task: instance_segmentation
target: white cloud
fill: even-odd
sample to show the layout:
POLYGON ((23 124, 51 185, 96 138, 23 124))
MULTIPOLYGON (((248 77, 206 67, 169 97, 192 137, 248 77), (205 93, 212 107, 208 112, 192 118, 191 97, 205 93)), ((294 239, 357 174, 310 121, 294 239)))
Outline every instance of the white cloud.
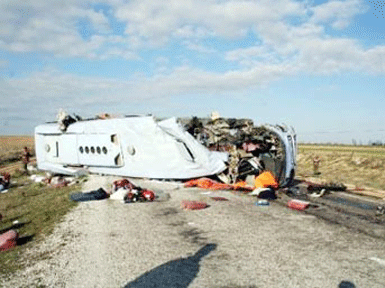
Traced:
POLYGON ((186 66, 178 67, 166 75, 158 74, 150 78, 139 76, 130 80, 121 80, 99 77, 84 77, 63 73, 56 70, 46 70, 42 72, 37 72, 25 78, 14 78, 1 80, 0 91, 0 98, 5 107, 14 107, 33 99, 34 105, 43 109, 53 101, 61 102, 74 107, 80 107, 87 109, 87 104, 96 102, 111 103, 119 103, 129 101, 142 101, 146 99, 189 94, 198 92, 203 93, 222 93, 230 91, 238 92, 264 83, 286 74, 294 67, 278 65, 261 65, 244 71, 231 71, 224 73, 214 73, 186 66), (13 95, 18 95, 16 99, 13 95))
POLYGON ((334 73, 340 73, 352 71, 379 74, 385 72, 385 46, 378 45, 371 48, 364 48, 357 39, 333 37, 328 36, 325 31, 324 26, 310 22, 306 22, 298 26, 292 26, 289 24, 281 21, 279 22, 266 22, 258 24, 255 29, 263 41, 257 45, 245 48, 228 51, 225 55, 225 59, 229 61, 235 61, 244 67, 252 67, 260 63, 290 64, 298 68, 298 71, 315 74, 330 75, 334 73))
POLYGON ((176 0, 171 1, 157 0, 135 0, 116 7, 118 20, 127 22, 127 33, 131 35, 135 35, 143 39, 143 41, 153 43, 163 43, 172 35, 177 35, 183 37, 197 36, 197 33, 203 34, 207 33, 226 38, 237 38, 245 35, 252 25, 261 21, 270 21, 279 20, 289 15, 304 15, 305 11, 303 5, 298 2, 289 0, 280 0, 271 5, 271 1, 248 1, 244 0, 238 1, 233 0, 217 2, 218 1, 176 0))
MULTIPOLYGON (((274 67, 288 72, 288 67, 297 67, 294 71, 305 71, 324 74, 348 71, 363 71, 375 73, 383 73, 384 46, 378 46, 365 50, 356 39, 330 38, 325 31, 325 25, 329 24, 338 29, 346 27, 356 15, 365 11, 365 6, 362 0, 332 0, 313 7, 304 2, 289 0, 268 1, 238 0, 209 1, 195 0, 133 0, 128 2, 121 0, 112 1, 109 13, 126 24, 126 35, 113 35, 108 19, 101 11, 97 12, 90 7, 98 0, 92 0, 81 2, 74 0, 59 2, 51 0, 36 0, 29 2, 2 0, 0 4, 0 37, 0 49, 9 50, 21 53, 34 51, 50 53, 57 57, 79 57, 93 59, 119 58, 129 60, 145 60, 139 53, 141 48, 150 49, 160 45, 166 45, 170 39, 190 50, 199 53, 217 53, 228 61, 239 63, 241 71, 230 71, 226 74, 204 74, 209 72, 202 71, 198 72, 207 76, 204 82, 210 79, 216 83, 223 77, 239 75, 249 77, 261 67, 274 67), (235 49, 233 51, 219 52, 204 42, 205 38, 225 41, 224 38, 233 40, 252 32, 261 40, 258 45, 235 49), (84 40, 78 30, 77 23, 81 18, 88 18, 97 33, 84 40), (302 21, 300 25, 292 25, 287 16, 299 17, 302 21)), ((249 85, 257 85, 260 81, 252 76, 249 85)), ((172 67, 161 67, 155 65, 156 69, 171 71, 172 67)), ((186 63, 193 66, 188 58, 186 63)))
POLYGON ((331 20, 332 26, 336 29, 343 29, 347 27, 351 22, 356 15, 365 13, 368 8, 362 0, 332 0, 317 6, 312 9, 313 13, 311 20, 316 23, 329 23, 331 20))
POLYGON ((193 38, 197 39, 211 37, 215 36, 213 31, 209 31, 207 28, 203 27, 199 27, 191 25, 184 25, 184 26, 177 28, 172 34, 172 36, 182 38, 193 38))
POLYGON ((94 28, 98 31, 103 33, 107 33, 111 32, 111 30, 108 19, 107 18, 100 10, 100 12, 96 12, 92 10, 83 10, 81 14, 80 12, 80 15, 83 15, 88 18, 93 25, 94 28))
MULTIPOLYGON (((276 63, 278 56, 286 57, 296 52, 301 41, 315 38, 323 39, 325 33, 322 24, 329 24, 338 29, 346 27, 356 15, 366 10, 362 0, 332 0, 310 8, 306 1, 282 0, 274 1, 274 6, 270 0, 225 0, 221 1, 185 0, 133 0, 128 2, 121 0, 110 1, 111 8, 109 13, 126 24, 126 35, 114 36, 108 20, 101 10, 97 12, 91 6, 99 2, 95 0, 87 0, 83 2, 72 0, 59 2, 52 0, 35 0, 28 2, 13 0, 2 0, 0 5, 0 42, 0 48, 22 53, 34 51, 47 52, 59 57, 84 57, 94 59, 107 59, 111 57, 120 57, 126 59, 138 59, 136 51, 142 48, 153 48, 167 44, 171 39, 182 42, 187 49, 200 53, 213 53, 214 49, 202 44, 201 39, 219 37, 229 39, 238 39, 253 30, 261 38, 268 51, 258 58, 276 63), (84 18, 88 19, 96 33, 86 40, 79 34, 78 20, 84 18), (300 17, 304 23, 299 27, 292 26, 285 21, 288 16, 300 17), (307 16, 310 12, 314 14, 309 18, 307 16)), ((254 61, 249 61, 243 55, 242 65, 253 65, 254 61)), ((230 52, 227 57, 234 57, 234 52, 230 52)), ((246 51, 254 47, 248 47, 242 53, 246 51)))
POLYGON ((125 50, 124 48, 120 48, 112 47, 114 48, 110 48, 103 52, 103 54, 99 56, 99 59, 102 60, 106 60, 112 58, 118 58, 128 60, 141 60, 141 59, 138 55, 138 54, 130 50, 125 50))
POLYGON ((158 56, 155 60, 155 63, 159 65, 167 65, 169 62, 170 61, 169 58, 161 56, 159 58, 158 56))
POLYGON ((241 63, 245 64, 249 64, 249 65, 254 63, 254 62, 250 60, 255 59, 256 63, 260 62, 264 62, 268 61, 271 63, 276 54, 266 45, 258 45, 260 46, 255 46, 251 47, 238 49, 227 52, 225 56, 225 59, 229 61, 238 61, 241 63))
MULTIPOLYGON (((51 53, 55 56, 97 58, 100 54, 98 50, 103 47, 110 44, 110 40, 113 42, 114 37, 107 18, 101 11, 97 12, 91 8, 93 3, 98 3, 94 0, 81 3, 80 1, 71 0, 59 2, 51 0, 43 1, 36 0, 27 2, 23 1, 11 1, 3 0, 0 4, 0 43, 0 49, 8 50, 21 53, 26 52, 44 52, 51 53), (88 19, 92 27, 96 34, 91 35, 90 39, 83 39, 79 31, 78 22, 82 19, 88 19)), ((126 55, 127 47, 120 52, 121 55, 126 55)), ((105 59, 109 54, 107 53, 104 57, 105 59)))
POLYGON ((196 51, 197 52, 206 54, 215 53, 216 51, 215 49, 208 47, 205 46, 201 44, 192 42, 193 41, 184 41, 183 43, 188 50, 196 51))

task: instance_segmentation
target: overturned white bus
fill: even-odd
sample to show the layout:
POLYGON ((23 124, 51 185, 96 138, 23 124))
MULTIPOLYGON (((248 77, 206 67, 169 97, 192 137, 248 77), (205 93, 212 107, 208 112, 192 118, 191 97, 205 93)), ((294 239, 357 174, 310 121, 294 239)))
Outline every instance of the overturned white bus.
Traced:
MULTIPOLYGON (((228 168, 228 154, 225 150, 215 151, 200 139, 196 138, 188 132, 176 118, 157 121, 153 116, 127 116, 120 118, 72 121, 63 130, 62 123, 57 122, 40 125, 35 128, 35 143, 38 169, 66 175, 76 175, 84 172, 133 177, 142 177, 158 179, 188 179, 225 173, 228 168)), ((282 185, 287 185, 294 177, 296 165, 296 143, 294 130, 281 126, 263 125, 264 129, 279 142, 270 150, 262 151, 257 158, 263 162, 263 169, 270 169, 282 185), (276 152, 277 148, 282 152, 278 154, 271 151, 276 152)), ((257 167, 252 173, 258 173, 257 167)), ((256 156, 249 155, 250 160, 256 156)))

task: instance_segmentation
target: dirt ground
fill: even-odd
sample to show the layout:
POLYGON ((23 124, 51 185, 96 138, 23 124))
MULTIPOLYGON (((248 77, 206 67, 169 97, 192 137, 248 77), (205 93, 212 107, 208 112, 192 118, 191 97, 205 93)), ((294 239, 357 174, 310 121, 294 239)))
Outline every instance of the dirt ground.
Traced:
MULTIPOLYGON (((182 188, 180 184, 136 179, 136 184, 160 192, 169 193, 171 199, 149 203, 125 204, 112 199, 80 203, 57 227, 52 235, 27 252, 23 261, 29 261, 28 268, 7 279, 1 279, 0 287, 239 287, 385 287, 385 238, 381 227, 376 236, 318 216, 311 212, 305 213, 289 209, 284 206, 286 199, 282 198, 264 207, 255 205, 256 198, 226 191, 207 191, 195 188, 182 188), (180 202, 184 200, 205 200, 210 206, 204 210, 188 211, 181 209, 180 202), (229 201, 214 201, 211 196, 225 196, 229 201)), ((114 178, 97 176, 92 176, 83 189, 87 191, 108 186, 114 178)), ((322 209, 329 209, 327 204, 322 209)))

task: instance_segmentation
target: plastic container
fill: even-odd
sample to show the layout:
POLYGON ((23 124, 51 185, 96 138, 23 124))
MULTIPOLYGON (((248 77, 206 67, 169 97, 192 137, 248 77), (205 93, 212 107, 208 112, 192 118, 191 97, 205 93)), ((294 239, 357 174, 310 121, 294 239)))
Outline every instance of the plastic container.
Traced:
POLYGON ((260 200, 256 202, 255 205, 258 206, 269 206, 270 205, 269 201, 265 200, 260 200))

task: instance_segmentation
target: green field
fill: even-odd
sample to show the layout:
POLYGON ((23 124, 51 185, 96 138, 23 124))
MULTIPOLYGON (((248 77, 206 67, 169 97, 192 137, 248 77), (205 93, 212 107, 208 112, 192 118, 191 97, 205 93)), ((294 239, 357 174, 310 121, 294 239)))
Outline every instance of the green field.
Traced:
MULTIPOLYGON (((41 240, 52 232, 55 226, 70 209, 77 204, 69 199, 69 194, 74 191, 79 191, 79 185, 68 187, 58 188, 54 188, 38 183, 32 183, 26 176, 18 177, 14 176, 12 179, 14 183, 7 193, 0 194, 0 213, 3 217, 0 223, 0 232, 2 233, 12 229, 18 231, 20 238, 17 247, 11 250, 0 253, 0 274, 10 273, 22 267, 24 263, 20 262, 20 256, 31 244, 41 240)), ((39 257, 44 255, 36 255, 39 257)))

